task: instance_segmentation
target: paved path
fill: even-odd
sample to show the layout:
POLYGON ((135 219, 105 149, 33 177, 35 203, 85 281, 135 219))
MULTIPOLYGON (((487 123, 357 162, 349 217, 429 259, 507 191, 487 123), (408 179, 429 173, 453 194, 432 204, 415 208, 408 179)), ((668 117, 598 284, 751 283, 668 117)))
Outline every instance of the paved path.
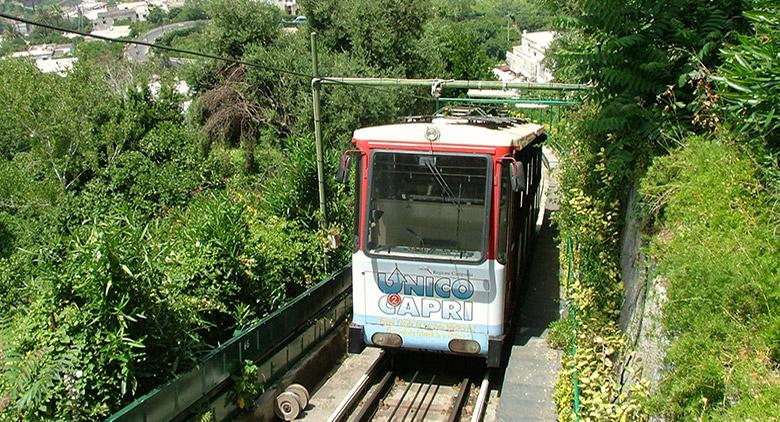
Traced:
MULTIPOLYGON (((496 421, 555 421, 556 417, 553 395, 554 386, 560 366, 560 352, 550 348, 546 340, 547 327, 549 323, 559 318, 559 299, 560 293, 558 275, 559 261, 554 229, 550 224, 550 212, 557 209, 557 181, 554 175, 549 180, 550 188, 547 196, 545 217, 536 242, 525 286, 525 291, 520 300, 519 313, 510 354, 501 389, 496 417, 496 421)), ((557 165, 557 159, 548 157, 553 168, 557 165)))
POLYGON ((314 388, 308 409, 298 418, 313 421, 326 421, 358 381, 367 371, 370 367, 380 356, 381 350, 377 348, 367 347, 361 354, 347 355, 344 361, 326 378, 322 384, 314 388))
MULTIPOLYGON (((159 38, 167 32, 193 27, 205 21, 188 21, 184 22, 176 23, 154 28, 134 40, 150 43, 154 43, 159 38)), ((125 58, 130 61, 143 62, 147 61, 150 55, 150 47, 141 45, 129 45, 125 51, 125 58)))

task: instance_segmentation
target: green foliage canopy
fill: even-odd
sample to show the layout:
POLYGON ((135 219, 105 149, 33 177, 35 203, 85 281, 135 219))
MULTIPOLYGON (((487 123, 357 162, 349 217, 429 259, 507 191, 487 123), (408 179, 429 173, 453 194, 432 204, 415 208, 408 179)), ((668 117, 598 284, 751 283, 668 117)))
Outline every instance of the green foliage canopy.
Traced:
POLYGON ((760 3, 745 15, 753 27, 751 32, 738 36, 735 44, 724 49, 722 54, 724 62, 718 69, 718 75, 712 79, 720 83, 720 92, 723 98, 727 112, 732 114, 738 130, 749 136, 765 137, 770 148, 776 151, 780 150, 780 7, 775 3, 760 3))

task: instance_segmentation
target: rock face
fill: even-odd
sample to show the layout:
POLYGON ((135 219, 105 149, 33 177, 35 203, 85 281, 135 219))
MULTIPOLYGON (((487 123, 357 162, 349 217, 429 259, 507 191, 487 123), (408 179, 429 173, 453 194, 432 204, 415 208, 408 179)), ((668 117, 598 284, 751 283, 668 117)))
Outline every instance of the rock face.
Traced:
POLYGON ((639 374, 649 381, 652 389, 660 379, 663 368, 664 351, 669 343, 664 336, 661 321, 662 307, 667 297, 667 281, 654 274, 654 259, 642 252, 642 229, 646 224, 646 220, 639 210, 639 189, 635 186, 631 191, 627 203, 625 224, 621 239, 621 269, 624 291, 624 300, 619 319, 619 325, 629 339, 629 345, 633 347, 634 353, 624 355, 621 359, 617 374, 622 385, 627 386, 637 381, 636 375, 626 370, 629 364, 640 370, 639 374))

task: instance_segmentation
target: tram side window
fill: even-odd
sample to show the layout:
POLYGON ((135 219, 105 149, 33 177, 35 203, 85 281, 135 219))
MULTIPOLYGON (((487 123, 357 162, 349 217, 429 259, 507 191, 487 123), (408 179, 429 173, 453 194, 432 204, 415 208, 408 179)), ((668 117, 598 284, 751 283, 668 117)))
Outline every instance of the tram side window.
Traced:
POLYGON ((498 242, 496 254, 496 258, 500 263, 505 264, 508 252, 508 239, 510 231, 510 223, 509 216, 511 212, 511 190, 509 165, 501 163, 501 174, 500 197, 497 237, 498 242))
POLYGON ((362 186, 363 160, 362 154, 360 154, 355 161, 355 177, 354 181, 355 185, 355 201, 356 207, 354 211, 354 228, 353 253, 359 249, 360 218, 361 218, 359 205, 361 202, 363 192, 361 186, 362 186))
POLYGON ((367 234, 367 251, 372 254, 413 257, 421 256, 436 259, 478 261, 484 256, 488 165, 489 161, 486 156, 477 156, 382 152, 375 152, 371 161, 367 234))

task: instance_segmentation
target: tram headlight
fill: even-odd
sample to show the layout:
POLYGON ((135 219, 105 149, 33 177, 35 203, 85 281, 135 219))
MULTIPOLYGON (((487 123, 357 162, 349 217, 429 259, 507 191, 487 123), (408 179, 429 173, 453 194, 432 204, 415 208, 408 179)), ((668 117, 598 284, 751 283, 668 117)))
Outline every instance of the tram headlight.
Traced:
POLYGON ((454 339, 449 342, 448 347, 452 352, 466 354, 478 354, 481 350, 480 346, 478 342, 473 340, 454 339))
POLYGON ((386 347, 391 347, 396 348, 402 346, 402 338, 398 334, 378 332, 372 335, 371 340, 375 345, 386 347))

